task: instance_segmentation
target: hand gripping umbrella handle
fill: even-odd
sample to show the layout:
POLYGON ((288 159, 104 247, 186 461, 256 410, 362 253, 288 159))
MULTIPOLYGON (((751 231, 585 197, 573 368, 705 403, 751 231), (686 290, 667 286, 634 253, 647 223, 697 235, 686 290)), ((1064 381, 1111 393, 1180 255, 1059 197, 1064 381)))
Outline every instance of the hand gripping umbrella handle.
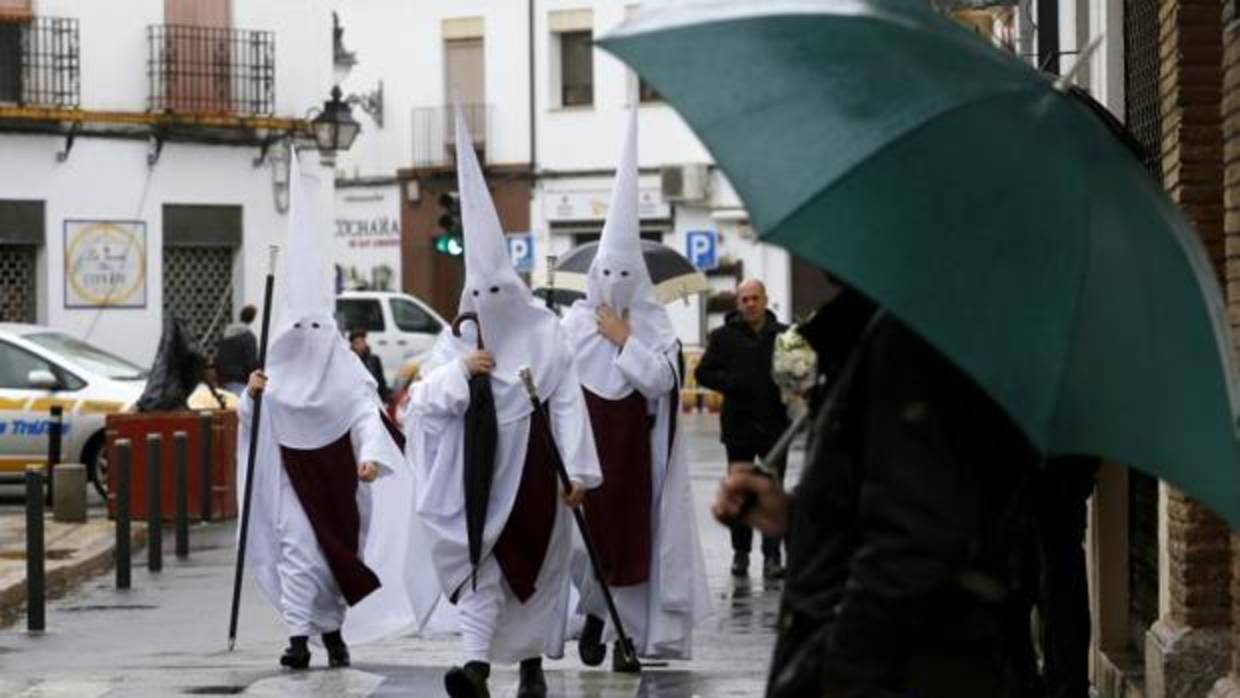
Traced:
MULTIPOLYGON (((628 655, 625 659, 628 664, 640 670, 641 664, 621 620, 611 591, 606 581, 599 556, 580 508, 573 508, 572 512, 589 557, 594 576, 603 592, 609 615, 615 628, 624 652, 628 655)), ((550 421, 540 400, 529 368, 522 368, 519 372, 519 376, 534 410, 542 414, 544 427, 539 433, 548 445, 561 483, 566 492, 571 490, 572 485, 558 448, 550 431, 550 421)))

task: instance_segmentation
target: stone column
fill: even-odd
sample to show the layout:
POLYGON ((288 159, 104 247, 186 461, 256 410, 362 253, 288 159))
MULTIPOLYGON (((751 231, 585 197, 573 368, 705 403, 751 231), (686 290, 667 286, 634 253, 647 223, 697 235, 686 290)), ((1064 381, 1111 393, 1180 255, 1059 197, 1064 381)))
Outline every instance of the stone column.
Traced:
MULTIPOLYGON (((1196 226, 1218 271, 1220 282, 1225 282, 1226 256, 1223 231, 1222 64, 1222 16, 1220 0, 1165 0, 1160 6, 1160 80, 1162 131, 1162 168, 1166 190, 1196 226)), ((1146 646, 1146 695, 1150 698, 1187 698, 1207 695, 1218 679, 1228 672, 1231 656, 1230 543, 1228 527, 1222 520, 1175 489, 1169 490, 1166 508, 1168 568, 1166 576, 1168 607, 1161 609, 1160 619, 1148 630, 1146 646)))

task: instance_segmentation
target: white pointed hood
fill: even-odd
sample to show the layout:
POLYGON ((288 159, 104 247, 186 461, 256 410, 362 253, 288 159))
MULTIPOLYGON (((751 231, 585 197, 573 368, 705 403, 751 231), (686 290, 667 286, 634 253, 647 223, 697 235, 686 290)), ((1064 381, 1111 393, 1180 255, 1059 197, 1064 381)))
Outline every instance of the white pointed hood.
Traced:
POLYGON ((270 345, 266 364, 269 386, 264 396, 264 405, 269 408, 276 438, 281 445, 302 449, 320 448, 337 440, 363 415, 378 408, 375 381, 345 342, 335 321, 322 252, 323 235, 317 225, 319 180, 315 177, 302 173, 295 150, 290 153, 289 211, 284 312, 270 345))
POLYGON ((596 255, 588 271, 586 298, 575 303, 566 315, 565 325, 575 349, 581 381, 592 392, 609 399, 619 399, 633 390, 627 380, 614 365, 620 349, 598 333, 595 314, 600 305, 607 305, 617 312, 627 312, 632 334, 653 351, 664 354, 675 346, 677 338, 666 309, 655 300, 651 278, 641 251, 637 151, 637 111, 631 110, 618 165, 609 208, 596 255))
POLYGON ((559 373, 552 365, 554 343, 562 341, 557 318, 536 299, 513 268, 499 219, 476 156, 468 130, 459 106, 455 110, 455 133, 461 218, 464 230, 465 282, 459 305, 459 313, 476 313, 479 323, 462 322, 462 338, 438 349, 458 357, 476 348, 477 331, 480 326, 485 348, 494 355, 496 364, 491 376, 500 423, 526 416, 531 410, 518 376, 520 368, 529 367, 533 371, 539 395, 545 399, 555 388, 554 382, 559 373))

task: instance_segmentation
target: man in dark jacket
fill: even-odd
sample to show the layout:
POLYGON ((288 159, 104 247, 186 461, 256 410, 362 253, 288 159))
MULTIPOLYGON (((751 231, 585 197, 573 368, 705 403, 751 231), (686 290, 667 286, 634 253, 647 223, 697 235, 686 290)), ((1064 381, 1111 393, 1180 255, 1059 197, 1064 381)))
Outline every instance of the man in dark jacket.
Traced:
POLYGON ((391 397, 391 394, 384 375, 384 370, 380 358, 372 352, 366 340, 367 332, 362 329, 354 329, 349 334, 350 347, 359 358, 377 383, 377 392, 383 404, 387 405, 391 397))
MULTIPOLYGON (((724 394, 721 421, 721 440, 725 447, 729 464, 750 463, 766 454, 790 423, 778 389, 771 376, 775 337, 787 329, 768 309, 765 288, 759 280, 748 280, 737 288, 737 311, 728 314, 724 325, 711 332, 706 350, 695 372, 697 383, 724 394)), ((736 576, 747 576, 753 533, 751 526, 737 522, 731 531, 734 554, 732 573, 736 576)), ((779 536, 764 536, 762 546, 764 558, 764 576, 769 579, 783 577, 779 536)), ((782 464, 766 464, 782 474, 782 464)))
POLYGON ((257 314, 257 308, 252 305, 245 305, 239 315, 240 322, 231 324, 224 329, 223 338, 218 342, 214 362, 218 373, 218 377, 224 388, 235 395, 240 396, 245 389, 251 373, 259 368, 258 361, 257 339, 250 327, 257 314))
MULTIPOLYGON (((788 570, 768 691, 770 698, 818 695, 836 698, 956 697, 1014 698, 1026 695, 1020 658, 1030 656, 1028 631, 1012 633, 1011 610, 1022 576, 1020 554, 1028 517, 1022 500, 1039 458, 1017 427, 977 385, 917 335, 889 315, 822 312, 803 333, 819 353, 820 365, 839 366, 830 393, 818 408, 806 468, 795 494, 785 495, 779 484, 750 472, 734 471, 722 483, 713 511, 723 521, 741 515, 767 533, 789 535, 788 570)), ((830 306, 857 296, 849 290, 830 306)))

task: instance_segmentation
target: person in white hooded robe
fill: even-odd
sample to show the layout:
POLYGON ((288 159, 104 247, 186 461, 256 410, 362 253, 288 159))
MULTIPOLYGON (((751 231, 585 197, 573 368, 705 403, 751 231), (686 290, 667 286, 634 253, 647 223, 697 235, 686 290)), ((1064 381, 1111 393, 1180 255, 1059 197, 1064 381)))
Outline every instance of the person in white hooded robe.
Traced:
POLYGON ((549 449, 557 447, 573 484, 571 492, 559 494, 570 507, 580 504, 586 489, 600 484, 599 465, 572 356, 555 315, 538 303, 513 270, 499 221, 458 108, 456 116, 458 186, 464 231, 466 277, 459 307, 462 316, 474 315, 460 339, 445 333, 438 343, 424 379, 413 386, 405 416, 409 453, 418 483, 417 515, 430 540, 436 574, 446 596, 457 604, 465 663, 448 671, 444 685, 452 698, 486 697, 491 662, 520 662, 520 698, 536 698, 547 694, 540 658, 562 656, 572 538, 570 509, 556 502, 560 488, 549 449), (471 561, 469 513, 481 503, 466 498, 466 414, 471 402, 471 381, 489 375, 497 437, 489 463, 490 483, 475 561, 471 561), (550 424, 532 405, 517 374, 525 367, 531 371, 539 401, 545 405, 550 424), (477 349, 481 332, 487 350, 477 349))
POLYGON ((238 478, 243 493, 251 439, 257 438, 246 557, 263 593, 282 616, 291 640, 279 663, 293 669, 306 669, 311 658, 308 643, 322 641, 331 667, 347 666, 350 660, 345 638, 358 643, 383 637, 414 625, 416 592, 408 568, 416 564, 407 544, 412 520, 407 502, 414 496, 413 479, 401 450, 402 435, 383 422, 373 379, 345 343, 333 319, 315 225, 317 179, 300 174, 296 154, 291 159, 287 298, 281 322, 269 349, 265 370, 252 373, 239 405, 238 478), (257 437, 251 431, 254 398, 261 392, 263 401, 257 437))
MULTIPOLYGON (((630 116, 605 225, 587 277, 587 294, 567 311, 562 322, 573 348, 595 435, 604 481, 587 495, 584 511, 623 625, 640 657, 687 659, 692 655, 692 628, 710 612, 704 561, 695 521, 687 467, 675 429, 681 376, 680 347, 666 309, 655 300, 650 276, 640 248, 637 154, 637 112, 630 116)), ((598 665, 605 657, 604 627, 609 638, 617 638, 600 588, 580 548, 573 572, 585 621, 578 647, 584 664, 598 665)), ((613 648, 613 670, 634 671, 625 658, 632 655, 613 648)))

